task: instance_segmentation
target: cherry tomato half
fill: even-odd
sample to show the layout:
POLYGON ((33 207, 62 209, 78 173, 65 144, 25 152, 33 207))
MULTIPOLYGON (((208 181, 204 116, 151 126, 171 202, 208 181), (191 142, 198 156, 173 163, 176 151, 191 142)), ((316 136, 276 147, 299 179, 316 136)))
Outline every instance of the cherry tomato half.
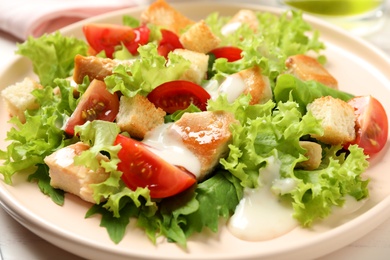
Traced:
POLYGON ((108 91, 105 82, 94 79, 90 84, 86 91, 82 96, 79 103, 69 119, 66 124, 65 128, 65 132, 69 135, 73 136, 75 126, 82 125, 86 122, 98 119, 112 122, 114 121, 119 110, 119 101, 118 97, 116 93, 113 94, 108 91))
POLYGON ((242 58, 241 53, 242 55, 242 51, 240 48, 231 46, 227 46, 223 47, 220 47, 215 49, 209 52, 212 53, 214 55, 216 59, 221 58, 226 58, 229 62, 233 62, 241 59, 242 58))
POLYGON ((133 55, 137 53, 138 46, 148 43, 150 31, 148 27, 144 26, 139 27, 134 29, 128 26, 121 25, 107 24, 87 24, 83 26, 83 32, 85 36, 87 41, 93 50, 98 53, 104 50, 108 58, 112 58, 116 46, 123 44, 133 55))
POLYGON ((149 150, 143 143, 119 134, 116 139, 114 144, 120 144, 122 147, 118 154, 118 156, 121 161, 118 165, 118 169, 123 173, 121 178, 130 189, 135 190, 139 187, 147 187, 150 191, 150 196, 153 198, 166 198, 177 194, 187 189, 197 182, 192 174, 173 165, 167 162, 149 150))
POLYGON ((164 29, 162 29, 161 32, 162 34, 162 38, 159 43, 158 49, 158 53, 166 58, 167 58, 168 54, 175 49, 182 49, 183 47, 179 39, 178 34, 177 36, 174 32, 164 29))
POLYGON ((388 138, 388 120, 386 112, 381 104, 378 100, 373 97, 368 95, 369 96, 364 96, 356 97, 352 99, 348 102, 355 110, 356 120, 356 138, 353 144, 358 144, 358 146, 364 149, 364 153, 368 155, 372 155, 377 153, 382 150, 386 143, 388 138))
POLYGON ((210 95, 205 89, 198 85, 189 81, 179 80, 164 83, 157 87, 148 94, 147 98, 157 107, 161 108, 169 114, 171 114, 178 110, 182 110, 185 109, 192 103, 204 112, 206 109, 208 99, 210 99, 210 95))

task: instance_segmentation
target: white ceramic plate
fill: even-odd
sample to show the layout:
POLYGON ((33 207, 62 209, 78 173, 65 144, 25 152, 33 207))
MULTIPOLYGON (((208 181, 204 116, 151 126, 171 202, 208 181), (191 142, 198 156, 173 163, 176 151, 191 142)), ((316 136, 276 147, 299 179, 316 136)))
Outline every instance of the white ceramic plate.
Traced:
MULTIPOLYGON (((9 186, 0 181, 0 200, 2 205, 16 220, 36 234, 59 247, 89 259, 206 259, 259 259, 263 258, 282 259, 302 259, 319 257, 345 246, 371 231, 390 216, 390 175, 388 174, 390 153, 389 145, 375 158, 366 174, 371 179, 370 186, 371 198, 360 210, 347 217, 330 219, 309 229, 298 228, 282 237, 264 242, 246 242, 233 237, 222 224, 218 234, 207 232, 193 236, 189 241, 187 251, 162 239, 155 246, 148 240, 142 230, 130 226, 123 241, 117 245, 111 242, 104 228, 99 227, 99 218, 84 219, 85 214, 90 205, 73 196, 67 195, 64 207, 59 207, 39 191, 35 184, 27 183, 20 177, 14 179, 14 186, 9 186)), ((370 94, 378 98, 390 116, 390 62, 384 54, 362 41, 351 37, 336 28, 311 17, 305 17, 313 26, 321 32, 322 39, 327 45, 326 55, 329 61, 327 65, 328 70, 338 79, 341 89, 358 95, 370 94)), ((218 11, 223 15, 233 15, 237 10, 245 7, 256 10, 280 13, 280 10, 253 5, 201 3, 200 2, 174 5, 183 13, 196 20, 203 18, 213 11, 218 11)), ((32 73, 30 63, 25 58, 17 58, 0 76, 1 88, 21 80, 32 73)), ((119 11, 90 19, 90 21, 101 22, 120 23, 124 14, 138 16, 144 8, 138 8, 119 11)), ((5 149, 6 122, 8 117, 3 101, 0 105, 0 148, 5 149)), ((80 22, 62 30, 64 34, 82 37, 80 22)))

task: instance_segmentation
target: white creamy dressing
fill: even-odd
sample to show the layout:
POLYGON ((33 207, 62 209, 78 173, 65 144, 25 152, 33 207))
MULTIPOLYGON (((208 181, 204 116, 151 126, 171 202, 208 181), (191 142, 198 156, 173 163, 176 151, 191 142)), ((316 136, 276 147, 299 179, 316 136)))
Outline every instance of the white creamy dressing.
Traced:
POLYGON ((358 201, 353 197, 349 195, 348 194, 345 198, 345 202, 342 207, 334 206, 332 208, 332 213, 330 217, 328 218, 339 218, 353 213, 362 207, 367 200, 367 199, 362 200, 358 201))
POLYGON ((224 35, 228 35, 234 32, 242 26, 242 22, 233 22, 229 23, 225 25, 221 28, 221 33, 224 35))
POLYGON ((184 168, 193 174, 198 178, 200 174, 201 165, 198 159, 183 143, 181 138, 178 133, 174 130, 172 128, 173 123, 169 123, 167 124, 163 124, 148 132, 142 142, 147 145, 146 147, 155 154, 159 156, 171 164, 176 166, 180 166, 184 168))
POLYGON ((238 74, 234 74, 227 76, 225 80, 220 84, 217 80, 215 80, 209 81, 207 85, 203 86, 206 91, 210 94, 212 100, 216 100, 218 96, 222 94, 226 95, 227 99, 229 103, 233 103, 247 88, 247 86, 244 81, 242 77, 238 74))
POLYGON ((278 192, 283 193, 290 191, 295 187, 295 182, 291 179, 282 180, 280 177, 280 163, 274 157, 270 157, 266 167, 261 170, 259 177, 259 181, 260 187, 255 189, 244 188, 244 196, 236 208, 235 212, 228 222, 228 229, 233 235, 243 240, 250 241, 261 241, 273 239, 287 233, 298 226, 298 222, 292 217, 293 211, 291 205, 285 205, 279 200, 278 195, 274 193, 273 185, 276 184, 278 192))

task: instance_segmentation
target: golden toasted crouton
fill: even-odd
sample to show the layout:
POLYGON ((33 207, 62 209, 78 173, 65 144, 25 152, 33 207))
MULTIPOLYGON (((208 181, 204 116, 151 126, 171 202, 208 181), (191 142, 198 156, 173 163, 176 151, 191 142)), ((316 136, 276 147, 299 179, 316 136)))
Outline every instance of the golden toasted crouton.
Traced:
POLYGON ((156 107, 145 97, 141 95, 137 95, 133 97, 129 97, 123 96, 120 99, 120 104, 119 111, 116 118, 117 123, 121 130, 122 131, 126 131, 134 138, 143 139, 146 133, 154 128, 159 125, 164 123, 164 116, 167 114, 161 109, 156 107))
POLYGON ((314 142, 306 141, 300 141, 299 143, 301 147, 305 149, 306 151, 305 155, 308 159, 306 161, 300 162, 297 166, 298 168, 302 168, 306 170, 314 170, 318 168, 321 163, 322 159, 322 148, 320 144, 314 142))
POLYGON ((223 26, 221 30, 222 34, 226 35, 236 30, 244 24, 247 24, 252 30, 256 31, 258 27, 259 23, 256 15, 253 11, 245 9, 243 9, 238 12, 223 26))
POLYGON ((311 136, 324 143, 333 145, 340 144, 344 144, 350 142, 354 140, 356 135, 355 130, 355 115, 353 107, 346 102, 342 100, 328 96, 318 98, 308 105, 307 108, 308 112, 311 112, 316 118, 321 120, 321 123, 325 133, 322 136, 315 134, 311 136))
POLYGON ((260 67, 253 67, 248 69, 238 72, 238 74, 243 80, 246 86, 245 94, 251 94, 251 99, 250 104, 254 104, 265 103, 271 99, 273 95, 272 92, 269 80, 266 76, 262 75, 260 67))
POLYGON ((176 121, 172 127, 181 137, 184 145, 199 159, 201 166, 200 174, 196 179, 201 180, 217 166, 220 159, 226 156, 229 150, 228 146, 231 141, 232 137, 230 130, 230 125, 236 122, 233 115, 225 111, 218 111, 214 112, 206 111, 207 112, 191 113, 185 113, 180 120, 176 121))
POLYGON ((123 61, 113 59, 96 57, 94 56, 90 56, 86 57, 81 55, 75 55, 75 66, 73 75, 73 79, 76 83, 81 84, 85 76, 88 76, 90 80, 97 79, 103 81, 105 77, 112 75, 113 68, 121 64, 132 64, 132 61, 129 60, 123 61))
POLYGON ((203 53, 207 53, 219 46, 221 40, 215 35, 213 33, 207 24, 202 20, 193 25, 184 33, 179 38, 184 48, 197 52, 203 53))
POLYGON ((288 69, 287 73, 289 73, 304 81, 314 80, 327 86, 334 89, 338 89, 338 83, 336 79, 315 59, 309 56, 300 54, 293 56, 289 57, 286 61, 286 65, 288 69))
POLYGON ((191 62, 190 68, 182 75, 181 79, 193 82, 197 84, 201 84, 202 80, 206 78, 206 74, 208 69, 208 62, 209 56, 205 54, 188 50, 184 49, 174 49, 173 53, 181 56, 187 60, 191 62))
POLYGON ((21 122, 24 123, 26 119, 25 118, 24 111, 38 109, 40 105, 36 101, 36 97, 32 94, 32 90, 44 88, 37 82, 30 78, 26 77, 23 81, 15 83, 14 85, 9 86, 3 90, 2 90, 1 94, 6 104, 9 113, 12 118, 14 116, 18 117, 21 122))
POLYGON ((188 18, 172 7, 167 3, 163 0, 157 0, 148 7, 141 15, 141 23, 151 23, 165 28, 174 32, 179 35, 183 29, 187 28, 194 23, 193 21, 188 18))
MULTIPOLYGON (((81 142, 79 142, 68 146, 58 150, 44 159, 49 168, 50 182, 51 186, 73 194, 78 196, 84 200, 95 204, 96 202, 93 198, 94 192, 90 184, 95 184, 103 182, 108 178, 110 174, 100 167, 96 172, 84 166, 74 164, 74 158, 79 155, 84 151, 88 150, 89 146, 81 142)), ((106 156, 99 154, 97 157, 98 160, 109 160, 106 156)))

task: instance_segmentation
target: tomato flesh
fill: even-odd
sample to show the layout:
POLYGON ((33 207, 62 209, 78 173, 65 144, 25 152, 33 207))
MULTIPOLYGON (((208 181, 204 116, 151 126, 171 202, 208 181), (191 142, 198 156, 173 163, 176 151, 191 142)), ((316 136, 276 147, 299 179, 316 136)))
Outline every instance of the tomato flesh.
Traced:
POLYGON ((371 156, 381 151, 385 145, 387 141, 388 137, 388 119, 385 110, 381 104, 378 100, 371 96, 361 96, 351 99, 348 103, 355 109, 356 121, 356 140, 351 144, 356 144, 364 149, 364 153, 371 156))
POLYGON ((147 44, 149 42, 150 30, 146 25, 143 25, 139 27, 134 29, 134 32, 136 36, 135 41, 130 42, 126 44, 127 43, 124 44, 131 54, 135 55, 139 52, 137 51, 139 46, 147 44))
POLYGON ((149 150, 143 143, 119 134, 115 141, 115 145, 119 143, 122 147, 118 154, 118 156, 121 161, 118 165, 118 170, 123 173, 121 178, 130 189, 135 190, 139 187, 150 189, 150 196, 153 198, 166 198, 177 194, 187 189, 196 183, 196 179, 192 174, 173 165, 167 162, 149 150))
POLYGON ((76 125, 82 125, 86 122, 96 120, 114 121, 119 110, 119 101, 117 93, 111 93, 107 90, 106 85, 103 81, 98 80, 94 79, 90 84, 86 91, 82 96, 79 103, 69 119, 66 124, 65 128, 65 132, 69 135, 73 136, 75 132, 74 129, 76 125))
POLYGON ((160 30, 162 34, 162 38, 159 43, 158 48, 158 53, 166 58, 170 52, 176 49, 183 49, 183 47, 180 41, 178 36, 173 32, 165 29, 160 30))
POLYGON ((148 43, 150 31, 148 27, 144 26, 139 27, 134 29, 128 26, 121 25, 105 24, 87 24, 83 26, 83 32, 86 39, 91 48, 97 53, 105 51, 107 57, 112 58, 116 47, 122 44, 130 51, 133 55, 137 53, 138 46, 148 43))
POLYGON ((221 58, 225 58, 229 61, 227 62, 233 62, 241 59, 242 58, 241 53, 242 55, 242 51, 240 48, 231 46, 226 46, 222 47, 219 47, 209 52, 214 55, 216 59, 221 58))
POLYGON ((161 108, 169 114, 171 114, 178 110, 182 110, 187 108, 191 103, 198 107, 200 110, 205 111, 207 106, 207 102, 210 98, 210 94, 204 89, 200 86, 192 82, 181 80, 177 80, 164 83, 160 85, 150 92, 147 97, 155 106, 161 108))

